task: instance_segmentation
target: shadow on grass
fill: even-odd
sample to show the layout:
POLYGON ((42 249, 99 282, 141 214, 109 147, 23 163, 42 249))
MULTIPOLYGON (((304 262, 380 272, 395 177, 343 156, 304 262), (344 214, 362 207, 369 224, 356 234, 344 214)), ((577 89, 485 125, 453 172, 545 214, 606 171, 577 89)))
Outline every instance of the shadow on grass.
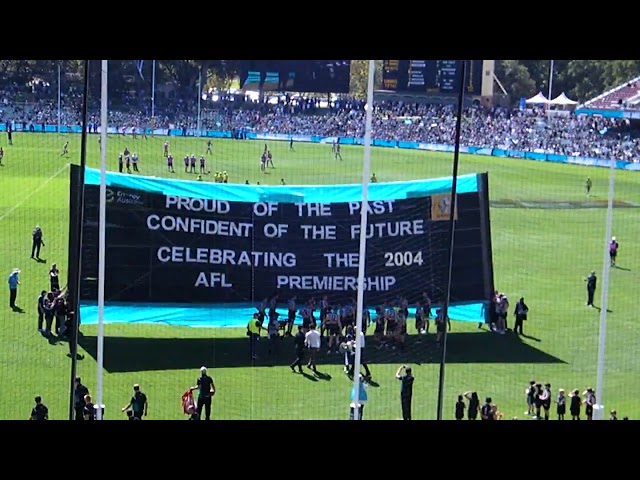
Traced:
MULTIPOLYGON (((251 367, 251 363, 249 345, 247 338, 218 338, 214 339, 198 338, 160 338, 104 337, 104 367, 109 373, 195 369, 203 365, 214 368, 251 367)), ((447 362, 460 364, 475 363, 516 363, 539 364, 566 363, 524 342, 516 335, 498 335, 479 332, 475 333, 450 333, 447 344, 447 362)), ((408 339, 405 350, 376 349, 372 338, 369 342, 365 352, 368 365, 414 363, 431 364, 440 362, 440 350, 434 343, 432 335, 420 343, 415 343, 415 337, 408 339)), ((284 338, 278 355, 268 356, 269 341, 259 341, 257 348, 258 358, 255 362, 255 367, 288 366, 295 358, 292 338, 284 338)), ((318 358, 319 370, 325 365, 344 365, 344 355, 322 353, 318 358)), ((97 344, 95 336, 86 336, 79 339, 80 346, 95 360, 97 354, 97 344)), ((318 376, 321 380, 331 379, 318 376)))

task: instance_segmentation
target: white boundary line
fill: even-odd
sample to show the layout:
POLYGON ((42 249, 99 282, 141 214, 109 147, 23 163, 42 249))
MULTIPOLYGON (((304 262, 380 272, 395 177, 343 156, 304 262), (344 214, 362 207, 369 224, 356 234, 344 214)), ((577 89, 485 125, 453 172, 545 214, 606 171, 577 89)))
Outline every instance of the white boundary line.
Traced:
POLYGON ((61 168, 57 171, 51 176, 43 183, 26 196, 19 202, 6 212, 0 216, 0 221, 4 220, 7 217, 26 202, 29 199, 41 190, 51 181, 57 177, 68 168, 69 168, 70 164, 68 163, 61 168))

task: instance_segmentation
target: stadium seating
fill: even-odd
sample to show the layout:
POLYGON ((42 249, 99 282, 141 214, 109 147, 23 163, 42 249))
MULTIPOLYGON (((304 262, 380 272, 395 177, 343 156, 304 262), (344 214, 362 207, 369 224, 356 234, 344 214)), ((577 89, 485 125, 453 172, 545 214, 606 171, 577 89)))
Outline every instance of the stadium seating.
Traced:
POLYGON ((581 107, 593 109, 602 109, 607 110, 614 109, 629 108, 628 101, 640 93, 640 76, 630 81, 604 93, 595 98, 584 103, 581 107))

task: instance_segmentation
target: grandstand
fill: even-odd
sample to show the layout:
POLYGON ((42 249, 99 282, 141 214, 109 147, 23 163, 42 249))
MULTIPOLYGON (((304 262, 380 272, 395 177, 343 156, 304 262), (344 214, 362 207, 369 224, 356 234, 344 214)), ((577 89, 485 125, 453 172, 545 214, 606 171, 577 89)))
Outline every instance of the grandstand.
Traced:
POLYGON ((600 95, 578 106, 577 108, 609 110, 625 110, 637 108, 640 92, 640 76, 630 80, 627 82, 607 91, 600 95))

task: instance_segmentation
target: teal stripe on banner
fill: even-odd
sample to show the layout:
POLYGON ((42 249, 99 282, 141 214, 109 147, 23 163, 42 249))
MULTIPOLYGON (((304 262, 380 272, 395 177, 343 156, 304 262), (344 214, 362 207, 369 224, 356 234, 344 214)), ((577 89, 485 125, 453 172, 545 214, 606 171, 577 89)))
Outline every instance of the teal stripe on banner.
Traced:
MULTIPOLYGON (((220 184, 216 183, 169 179, 107 172, 106 179, 107 186, 139 190, 166 195, 237 202, 321 203, 335 203, 361 201, 363 188, 360 184, 352 185, 290 186, 266 186, 235 184, 220 184)), ((369 201, 398 200, 408 198, 423 197, 450 192, 453 177, 435 179, 369 184, 369 201)), ((457 190, 459 194, 478 192, 478 180, 477 173, 458 177, 457 190)), ((100 170, 87 168, 85 174, 85 185, 100 185, 100 170)))
MULTIPOLYGON (((210 304, 206 305, 190 304, 161 304, 139 303, 123 303, 106 301, 104 319, 104 323, 151 324, 190 327, 217 328, 245 328, 248 320, 256 311, 256 304, 210 304)), ((484 323, 485 303, 476 303, 454 304, 450 306, 449 315, 452 320, 457 321, 477 323, 484 323)), ((98 311, 96 302, 82 302, 81 307, 82 323, 86 325, 96 324, 98 320, 98 311)), ((411 323, 415 315, 415 308, 409 308, 411 323)), ((303 323, 299 314, 294 322, 298 325, 303 323)), ((375 311, 370 309, 371 318, 375 318, 375 311)), ((432 317, 435 313, 435 306, 432 310, 432 317)))

